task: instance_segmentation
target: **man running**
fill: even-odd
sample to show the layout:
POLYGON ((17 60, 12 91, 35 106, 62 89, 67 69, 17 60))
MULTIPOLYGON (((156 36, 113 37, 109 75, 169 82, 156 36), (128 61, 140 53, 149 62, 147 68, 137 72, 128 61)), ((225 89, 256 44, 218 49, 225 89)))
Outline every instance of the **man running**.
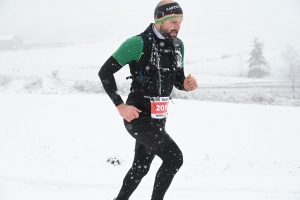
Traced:
POLYGON ((99 76, 105 90, 124 119, 125 128, 136 141, 135 150, 135 154, 132 166, 124 178, 123 183, 118 195, 114 200, 128 200, 137 187, 144 176, 146 175, 155 156, 160 157, 163 161, 156 175, 152 196, 150 200, 163 200, 164 196, 170 185, 175 175, 183 164, 183 156, 181 150, 165 130, 165 125, 168 112, 167 110, 173 86, 180 90, 190 91, 194 90, 198 87, 196 79, 189 74, 186 78, 184 71, 184 46, 182 41, 177 37, 183 18, 183 13, 182 9, 178 3, 171 0, 161 0, 155 9, 154 16, 155 23, 151 23, 143 32, 126 40, 112 55, 104 64, 99 71, 99 76), (129 64, 132 82, 130 92, 125 104, 117 92, 117 88, 114 74, 127 64, 129 64))

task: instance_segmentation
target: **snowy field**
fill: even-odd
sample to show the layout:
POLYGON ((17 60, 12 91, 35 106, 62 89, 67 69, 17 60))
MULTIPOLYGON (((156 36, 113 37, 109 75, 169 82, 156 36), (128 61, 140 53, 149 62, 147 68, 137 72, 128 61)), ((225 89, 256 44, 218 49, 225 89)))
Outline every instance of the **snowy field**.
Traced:
MULTIPOLYGON (((112 200, 119 190, 123 177, 131 165, 133 157, 134 141, 124 128, 122 121, 113 105, 106 95, 96 94, 85 95, 79 94, 13 94, 1 93, 0 116, 0 155, 1 159, 0 172, 0 200, 63 200, 67 199, 80 200, 112 200), (106 162, 109 157, 116 157, 123 161, 121 165, 115 166, 106 162)), ((300 109, 293 107, 269 106, 206 102, 175 99, 174 104, 170 104, 170 113, 166 129, 182 149, 184 156, 184 165, 176 176, 172 185, 165 199, 179 200, 183 199, 232 200, 263 200, 268 199, 291 200, 300 199, 300 164, 299 127, 300 109)), ((152 186, 156 172, 161 163, 160 158, 155 158, 152 167, 131 199, 136 200, 150 198, 152 186)))
MULTIPOLYGON (((0 96, 0 155, 1 159, 0 172, 0 200, 82 200, 89 199, 112 200, 117 194, 125 174, 131 165, 133 155, 134 141, 126 131, 121 119, 109 99, 99 87, 100 83, 97 73, 105 60, 103 47, 106 43, 89 43, 61 48, 24 50, 13 52, 7 51, 0 54, 1 73, 0 96), (115 157, 123 161, 119 167, 106 162, 108 158, 115 157)), ((170 113, 167 125, 167 130, 181 147, 184 155, 184 165, 176 177, 165 199, 175 200, 188 199, 227 200, 263 200, 268 199, 291 200, 300 199, 300 189, 299 129, 300 108, 289 106, 257 105, 255 101, 245 102, 240 104, 209 102, 199 98, 205 96, 202 90, 189 93, 179 93, 190 100, 175 98, 174 103, 170 105, 170 113), (192 100, 194 95, 199 100, 192 100)), ((192 73, 197 77, 199 85, 226 85, 236 83, 262 81, 243 77, 207 75, 197 72, 197 66, 201 66, 201 62, 186 63, 186 73, 192 73)), ((150 199, 155 174, 162 161, 156 158, 150 171, 132 197, 131 200, 150 199)), ((124 79, 128 74, 128 67, 123 67, 116 76, 121 91, 127 94, 130 83, 124 79)), ((226 95, 222 95, 220 101, 224 100, 226 95)), ((238 91, 232 95, 238 96, 238 91)), ((233 65, 227 65, 229 69, 233 65)))
MULTIPOLYGON (((104 93, 97 73, 102 65, 124 40, 143 31, 153 20, 153 8, 157 4, 152 1, 119 0, 103 5, 103 1, 93 0, 66 0, 38 1, 0 0, 0 35, 18 34, 26 44, 53 43, 72 44, 58 48, 47 48, 43 47, 14 51, 0 51, 0 200, 112 200, 118 193, 124 176, 132 164, 135 142, 125 130, 122 120, 110 99, 104 93), (122 161, 121 165, 115 166, 106 161, 110 158, 116 158, 122 161)), ((300 136, 299 132, 300 100, 275 96, 256 88, 245 92, 235 88, 231 92, 215 91, 207 91, 203 89, 187 93, 174 90, 173 97, 174 104, 169 104, 169 115, 166 129, 182 150, 184 158, 184 164, 176 176, 165 198, 167 200, 300 200, 300 136)), ((179 35, 185 45, 185 72, 194 75, 201 87, 263 82, 283 82, 281 51, 288 43, 299 49, 300 11, 300 3, 296 0, 262 0, 243 1, 229 0, 197 1, 178 1, 184 9, 184 19, 179 35), (264 55, 271 67, 271 75, 263 79, 247 79, 249 54, 254 36, 264 43, 264 55)), ((130 200, 150 200, 155 174, 161 163, 160 158, 155 158, 152 167, 130 200)), ((131 82, 124 78, 130 75, 127 65, 116 74, 120 94, 125 99, 131 82)))

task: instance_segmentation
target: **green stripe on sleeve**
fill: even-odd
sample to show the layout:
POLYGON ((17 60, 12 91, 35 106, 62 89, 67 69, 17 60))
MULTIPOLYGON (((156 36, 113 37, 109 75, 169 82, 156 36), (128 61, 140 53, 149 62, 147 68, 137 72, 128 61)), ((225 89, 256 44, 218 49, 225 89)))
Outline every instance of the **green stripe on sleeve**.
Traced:
POLYGON ((132 61, 138 61, 140 58, 142 54, 144 45, 143 40, 141 36, 133 36, 122 43, 120 47, 114 52, 112 56, 123 66, 132 61))

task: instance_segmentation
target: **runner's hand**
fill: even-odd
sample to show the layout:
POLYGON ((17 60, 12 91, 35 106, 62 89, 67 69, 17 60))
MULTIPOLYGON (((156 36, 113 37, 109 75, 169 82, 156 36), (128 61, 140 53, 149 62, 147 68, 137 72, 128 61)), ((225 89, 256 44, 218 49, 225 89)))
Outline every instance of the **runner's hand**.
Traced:
POLYGON ((190 74, 185 78, 184 82, 184 86, 185 90, 190 91, 194 90, 198 88, 197 80, 190 74))
POLYGON ((122 104, 118 105, 117 108, 119 112, 119 113, 125 120, 129 122, 139 117, 139 113, 142 111, 133 106, 124 104, 123 102, 122 104))

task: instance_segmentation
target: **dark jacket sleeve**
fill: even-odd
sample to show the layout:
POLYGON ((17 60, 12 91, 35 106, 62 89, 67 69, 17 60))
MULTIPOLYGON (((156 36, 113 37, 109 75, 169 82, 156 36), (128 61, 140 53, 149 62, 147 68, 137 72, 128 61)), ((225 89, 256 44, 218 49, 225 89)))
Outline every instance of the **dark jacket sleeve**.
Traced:
POLYGON ((185 78, 184 69, 184 52, 185 48, 184 47, 184 43, 179 38, 181 45, 182 61, 182 65, 181 69, 178 70, 175 77, 175 81, 174 85, 177 89, 186 91, 184 87, 184 81, 186 77, 185 78))
POLYGON ((98 74, 105 90, 115 105, 116 106, 117 106, 123 103, 123 101, 121 97, 118 93, 117 91, 117 87, 115 79, 113 74, 115 73, 122 68, 122 65, 121 65, 111 56, 104 64, 101 68, 98 74))
POLYGON ((186 91, 184 88, 184 81, 186 77, 185 78, 184 72, 182 67, 182 70, 181 70, 176 73, 174 86, 178 89, 180 90, 184 90, 186 91))

